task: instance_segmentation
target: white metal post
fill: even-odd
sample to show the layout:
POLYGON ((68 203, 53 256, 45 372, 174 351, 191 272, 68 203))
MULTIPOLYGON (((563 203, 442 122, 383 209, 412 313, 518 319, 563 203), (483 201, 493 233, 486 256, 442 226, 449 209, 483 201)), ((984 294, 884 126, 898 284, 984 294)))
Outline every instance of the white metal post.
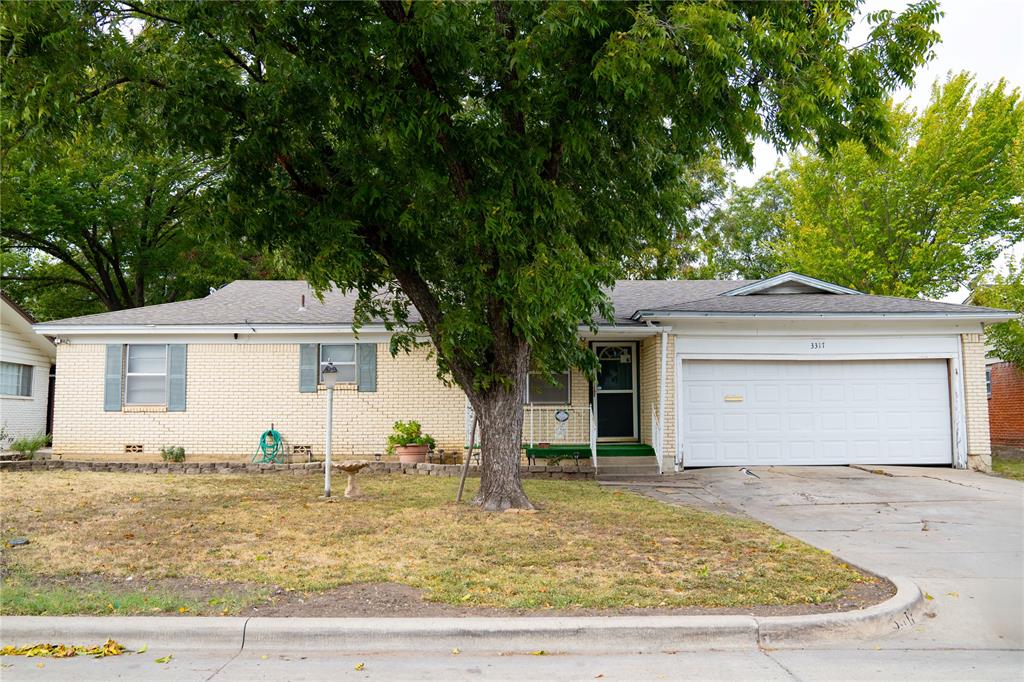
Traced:
POLYGON ((331 467, 332 445, 333 405, 333 396, 334 392, 332 387, 327 390, 327 401, 326 434, 325 451, 324 494, 325 498, 331 498, 331 467))
POLYGON ((331 468, 333 411, 333 401, 334 387, 337 381, 338 369, 331 361, 321 372, 323 382, 327 392, 327 410, 325 435, 324 492, 324 498, 328 500, 331 496, 331 468))

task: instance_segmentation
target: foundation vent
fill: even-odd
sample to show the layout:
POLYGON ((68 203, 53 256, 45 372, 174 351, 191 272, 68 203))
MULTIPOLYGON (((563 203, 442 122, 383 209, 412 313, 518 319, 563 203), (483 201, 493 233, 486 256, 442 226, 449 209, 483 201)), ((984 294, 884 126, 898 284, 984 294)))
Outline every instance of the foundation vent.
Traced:
POLYGON ((144 450, 143 444, 124 444, 124 454, 142 454, 144 450))

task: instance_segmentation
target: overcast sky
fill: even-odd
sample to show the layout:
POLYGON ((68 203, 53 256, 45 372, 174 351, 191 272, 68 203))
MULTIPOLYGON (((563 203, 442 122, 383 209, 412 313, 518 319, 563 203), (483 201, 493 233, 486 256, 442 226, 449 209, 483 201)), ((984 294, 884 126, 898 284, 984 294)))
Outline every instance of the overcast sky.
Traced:
MULTIPOLYGON (((994 82, 1004 77, 1012 87, 1024 88, 1024 0, 946 0, 940 4, 944 15, 937 28, 942 40, 934 49, 935 58, 916 74, 914 89, 900 91, 895 95, 898 100, 907 100, 917 109, 923 108, 929 100, 931 86, 937 80, 944 80, 947 73, 965 70, 974 73, 980 83, 994 82)), ((755 151, 754 169, 739 169, 736 174, 737 183, 750 185, 763 174, 772 170, 780 158, 770 145, 759 143, 755 151)), ((889 0, 868 0, 863 7, 864 14, 884 9, 903 10, 909 2, 889 0)), ((867 33, 863 23, 853 38, 853 44, 861 42, 867 33)), ((961 302, 967 294, 966 290, 949 295, 945 300, 961 302)), ((1013 249, 1014 258, 1024 256, 1024 242, 1020 242, 1013 249)))

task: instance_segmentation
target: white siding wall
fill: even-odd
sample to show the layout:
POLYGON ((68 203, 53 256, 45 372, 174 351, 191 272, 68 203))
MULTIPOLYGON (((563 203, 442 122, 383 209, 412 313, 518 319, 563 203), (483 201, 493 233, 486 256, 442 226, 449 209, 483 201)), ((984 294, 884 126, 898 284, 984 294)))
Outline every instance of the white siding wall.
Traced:
POLYGON ((5 308, 4 318, 0 323, 0 361, 29 365, 33 366, 32 397, 8 396, 0 396, 0 420, 8 436, 8 440, 0 444, 0 448, 4 448, 14 439, 37 434, 45 430, 47 399, 48 377, 52 361, 37 349, 7 318, 8 314, 16 314, 5 308))

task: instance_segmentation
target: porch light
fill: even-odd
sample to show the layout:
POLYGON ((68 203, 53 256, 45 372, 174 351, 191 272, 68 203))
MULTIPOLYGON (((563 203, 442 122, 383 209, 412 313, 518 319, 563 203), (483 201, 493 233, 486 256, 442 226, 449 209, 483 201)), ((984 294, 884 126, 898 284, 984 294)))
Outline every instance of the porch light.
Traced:
POLYGON ((331 499, 331 470, 332 440, 333 410, 333 389, 337 382, 338 374, 338 368, 330 362, 323 368, 322 375, 324 384, 327 389, 327 405, 325 445, 324 478, 324 499, 331 499))

